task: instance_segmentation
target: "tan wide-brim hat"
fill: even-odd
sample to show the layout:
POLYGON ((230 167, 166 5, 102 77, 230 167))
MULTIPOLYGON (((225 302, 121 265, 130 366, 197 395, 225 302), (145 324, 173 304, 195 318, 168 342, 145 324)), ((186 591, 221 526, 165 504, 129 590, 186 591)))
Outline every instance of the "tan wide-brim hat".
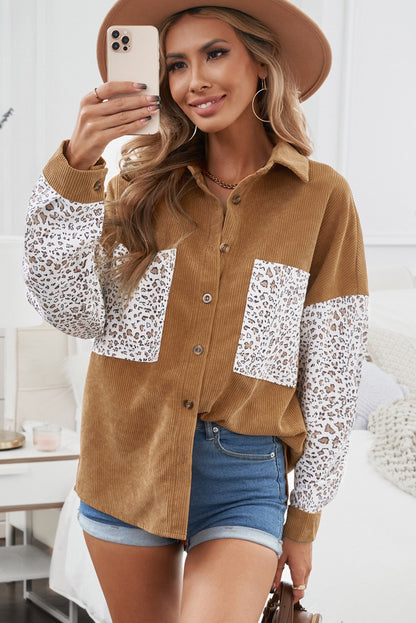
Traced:
POLYGON ((314 93, 323 83, 329 72, 331 64, 331 51, 328 41, 316 23, 291 3, 283 0, 197 0, 118 0, 107 14, 100 29, 97 44, 97 56, 99 69, 104 83, 107 79, 106 52, 106 32, 109 27, 115 25, 153 25, 157 27, 168 17, 174 13, 198 6, 216 6, 236 9, 257 18, 276 32, 281 45, 281 54, 291 71, 301 94, 300 100, 304 101, 314 93))

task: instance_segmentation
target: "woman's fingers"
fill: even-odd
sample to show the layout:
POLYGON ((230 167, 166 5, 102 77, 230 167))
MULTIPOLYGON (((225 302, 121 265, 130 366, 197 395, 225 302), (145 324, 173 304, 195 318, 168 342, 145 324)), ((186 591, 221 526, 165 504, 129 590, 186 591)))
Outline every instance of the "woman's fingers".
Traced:
POLYGON ((132 134, 140 131, 160 109, 160 100, 158 96, 146 93, 145 85, 140 83, 124 82, 109 82, 98 86, 82 99, 76 126, 67 149, 66 155, 71 167, 82 169, 87 169, 94 165, 109 142, 126 134, 132 134))
POLYGON ((134 95, 147 89, 147 85, 143 83, 130 82, 124 81, 111 81, 100 85, 91 92, 86 97, 90 103, 98 102, 122 95, 123 94, 130 94, 134 95))
POLYGON ((122 136, 135 133, 139 131, 146 126, 152 118, 152 114, 150 112, 148 116, 142 117, 138 119, 136 118, 130 121, 126 118, 123 123, 117 123, 116 125, 108 127, 108 123, 105 128, 100 131, 100 134, 107 144, 111 141, 116 139, 122 136))
POLYGON ((305 577, 301 582, 300 578, 302 574, 296 575, 291 572, 292 581, 293 585, 293 595, 295 603, 304 597, 307 586, 305 577))
POLYGON ((86 96, 85 101, 86 106, 92 105, 94 113, 101 115, 110 115, 122 111, 148 107, 151 104, 160 103, 160 96, 146 92, 146 85, 138 83, 118 82, 110 82, 102 85, 86 96), (100 104, 99 109, 95 104, 100 104))
POLYGON ((127 108, 122 107, 122 106, 105 110, 103 115, 95 115, 90 109, 85 111, 84 118, 86 125, 88 124, 88 131, 92 133, 101 132, 110 129, 119 128, 122 136, 122 127, 131 123, 139 122, 153 116, 159 111, 161 107, 159 102, 155 100, 153 101, 140 102, 140 105, 127 108))
POLYGON ((294 601, 296 602, 303 598, 304 596, 312 566, 312 543, 305 543, 297 542, 285 537, 283 540, 283 554, 285 555, 285 559, 289 567, 293 586, 294 601))
POLYGON ((87 113, 93 118, 100 119, 104 126, 108 121, 108 127, 113 127, 119 123, 124 123, 126 115, 132 120, 142 118, 161 109, 159 96, 151 95, 139 96, 118 96, 113 99, 103 102, 100 106, 100 111, 95 110, 99 107, 90 105, 87 109, 87 113))
MULTIPOLYGON (((132 128, 131 124, 136 124, 136 132, 152 118, 161 108, 159 96, 145 93, 144 84, 123 82, 110 82, 102 85, 96 90, 102 100, 98 100, 94 92, 95 103, 89 96, 89 102, 81 109, 81 115, 88 126, 88 131, 94 133, 109 129, 118 129, 117 137, 127 133, 132 128)), ((111 141, 116 136, 111 132, 111 141)))

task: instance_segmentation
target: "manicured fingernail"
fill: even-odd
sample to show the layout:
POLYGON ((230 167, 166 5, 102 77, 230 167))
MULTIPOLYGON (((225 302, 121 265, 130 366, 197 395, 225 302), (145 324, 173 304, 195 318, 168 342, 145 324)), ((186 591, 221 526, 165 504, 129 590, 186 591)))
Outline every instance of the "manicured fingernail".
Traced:
POLYGON ((152 118, 152 116, 148 116, 144 118, 143 119, 142 121, 144 122, 147 122, 151 120, 152 118))
POLYGON ((133 83, 133 87, 137 89, 146 89, 147 87, 148 86, 144 83, 133 83))
POLYGON ((149 112, 150 111, 160 110, 161 108, 161 104, 155 104, 148 107, 149 112))
POLYGON ((147 96, 146 97, 147 101, 152 102, 160 102, 160 96, 156 95, 149 95, 147 96))

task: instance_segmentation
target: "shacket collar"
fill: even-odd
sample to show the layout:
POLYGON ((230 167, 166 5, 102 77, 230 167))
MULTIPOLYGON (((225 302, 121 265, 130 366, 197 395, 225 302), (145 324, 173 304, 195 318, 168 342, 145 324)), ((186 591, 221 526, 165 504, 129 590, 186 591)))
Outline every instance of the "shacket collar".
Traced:
POLYGON ((270 169, 273 164, 279 164, 288 168, 300 178, 303 182, 307 183, 309 180, 309 171, 310 163, 308 158, 300 153, 290 144, 284 141, 278 141, 273 150, 268 162, 263 168, 270 169))
MULTIPOLYGON (((269 159, 265 165, 257 171, 254 175, 259 175, 267 173, 271 169, 274 164, 279 164, 289 169, 299 177, 303 182, 307 183, 309 180, 309 159, 305 156, 299 153, 293 146, 286 142, 279 140, 273 149, 269 159)), ((196 180, 200 180, 202 171, 200 166, 194 165, 188 165, 188 169, 196 180)))

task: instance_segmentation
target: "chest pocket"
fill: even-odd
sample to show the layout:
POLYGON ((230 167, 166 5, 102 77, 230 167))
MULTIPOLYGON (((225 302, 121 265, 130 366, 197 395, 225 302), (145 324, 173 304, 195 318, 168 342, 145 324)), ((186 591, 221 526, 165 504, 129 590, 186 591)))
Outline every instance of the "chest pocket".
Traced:
MULTIPOLYGON (((137 289, 125 307, 117 294, 117 289, 114 285, 110 285, 105 289, 104 294, 106 305, 106 325, 103 335, 96 339, 93 350, 99 354, 140 362, 154 362, 158 360, 167 306, 173 275, 176 256, 176 249, 159 251, 141 279, 137 289)), ((121 255, 128 250, 120 244, 114 255, 121 255)))
POLYGON ((253 267, 239 342, 233 368, 236 373, 290 387, 296 387, 299 350, 300 324, 309 276, 307 272, 291 266, 255 259, 253 267))

